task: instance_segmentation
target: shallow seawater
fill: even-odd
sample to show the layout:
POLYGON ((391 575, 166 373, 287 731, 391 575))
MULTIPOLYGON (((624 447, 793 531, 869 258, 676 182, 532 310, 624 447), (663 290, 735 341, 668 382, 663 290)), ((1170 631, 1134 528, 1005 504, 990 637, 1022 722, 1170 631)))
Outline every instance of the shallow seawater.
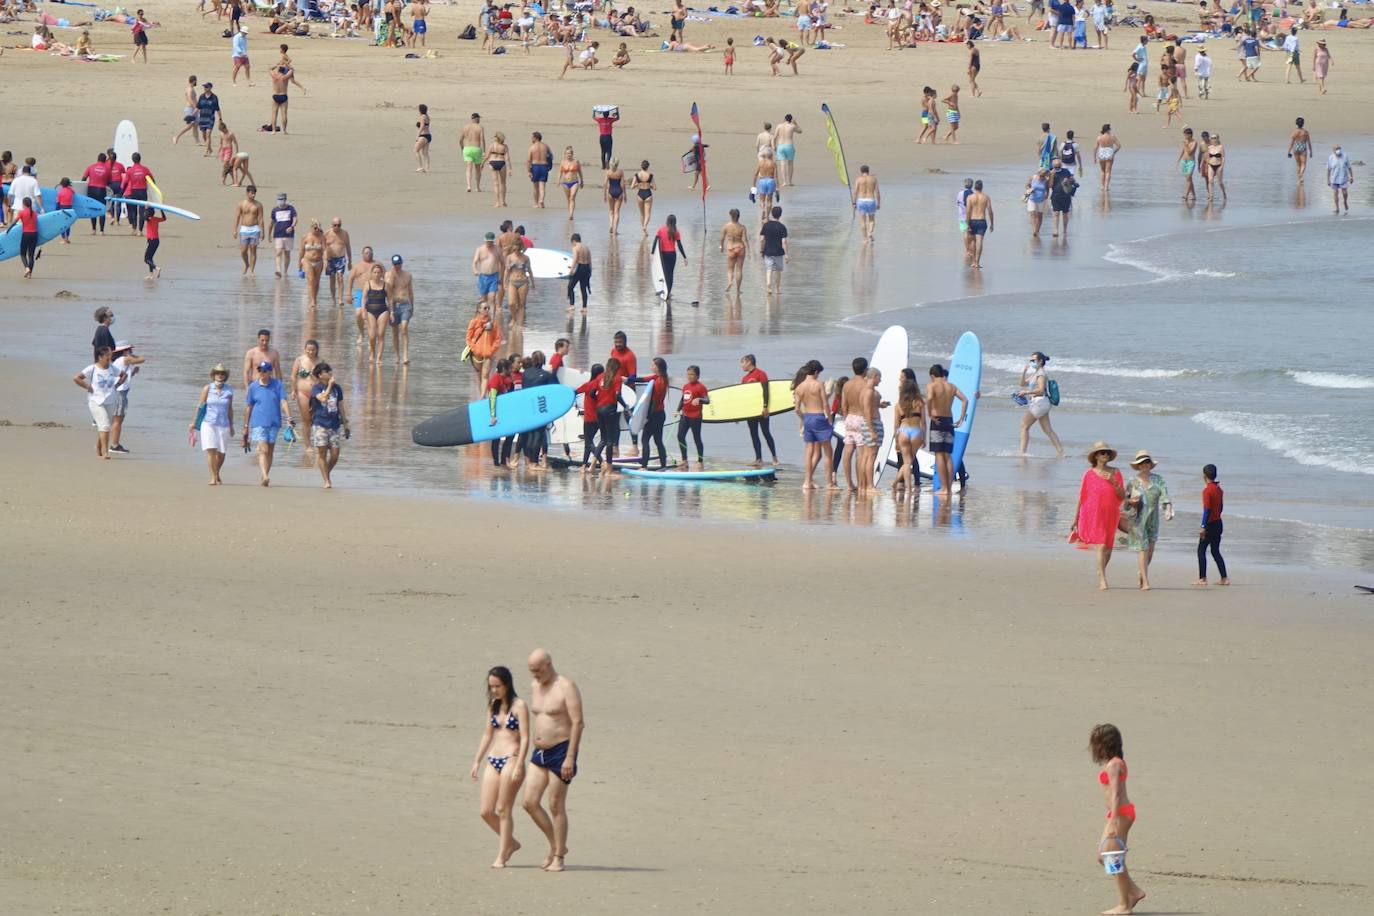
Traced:
MULTIPOLYGON (((746 197, 713 190, 704 233, 699 198, 661 192, 653 217, 678 214, 689 262, 679 266, 672 309, 654 299, 637 215, 627 203, 619 239, 608 239, 599 188, 588 188, 572 224, 551 187, 549 210, 508 210, 540 247, 566 248, 569 232, 581 231, 595 256, 590 319, 567 319, 562 282, 538 282, 519 348, 549 352, 556 337, 570 338, 574 366, 606 359, 614 331, 625 330, 642 366, 661 354, 678 384, 687 364, 698 364, 709 387, 738 382, 737 358, 750 351, 775 379, 814 356, 836 377, 892 323, 906 326, 921 383, 931 362, 945 361, 962 331, 978 332, 985 350, 983 394, 966 464, 973 477, 969 494, 944 507, 926 493, 913 503, 799 492, 801 448, 793 415, 775 416, 772 426, 785 469, 776 483, 690 484, 493 470, 486 446, 430 451, 410 444, 412 425, 473 397, 472 371, 455 360, 475 296, 469 261, 488 224, 482 216, 430 224, 354 230, 354 248, 373 243, 381 259, 399 251, 416 277, 418 303, 412 330, 412 366, 369 371, 356 348, 352 308, 306 310, 302 280, 273 281, 266 257, 256 279, 240 280, 234 250, 182 259, 178 250, 197 245, 197 227, 177 226, 163 244, 164 280, 152 287, 132 265, 127 279, 79 279, 82 239, 40 265, 82 298, 74 303, 38 302, 11 318, 28 355, 79 370, 89 353, 90 313, 100 303, 117 307, 116 337, 133 337, 150 363, 135 385, 128 439, 141 455, 176 456, 190 473, 199 473, 200 457, 184 445, 197 391, 211 365, 224 361, 236 378, 258 327, 270 327, 287 363, 311 337, 342 376, 355 426, 337 477, 338 486, 545 504, 556 510, 628 511, 668 519, 834 526, 901 534, 915 528, 1004 547, 1062 544, 1089 442, 1105 438, 1127 458, 1142 447, 1156 456, 1182 516, 1166 529, 1164 551, 1191 556, 1203 463, 1217 463, 1227 494, 1227 545, 1230 562, 1369 569, 1374 563, 1374 408, 1372 265, 1358 253, 1372 231, 1369 190, 1358 186, 1354 217, 1333 217, 1318 172, 1309 175, 1305 200, 1293 194, 1290 164, 1272 152, 1232 151, 1229 205, 1182 207, 1170 154, 1124 153, 1106 203, 1093 173, 1083 176, 1067 240, 1030 238, 1020 192, 1030 168, 981 171, 998 213, 981 274, 962 268, 953 207, 962 175, 927 175, 907 184, 886 183, 875 245, 863 247, 841 185, 783 192, 792 255, 780 299, 765 301, 758 257, 750 257, 743 297, 726 297, 716 233, 730 205, 757 219, 746 197), (1036 429, 1029 459, 1016 456, 1020 411, 1007 397, 1028 352, 1045 350, 1065 400, 1051 417, 1071 456, 1060 462, 1036 429)), ((726 467, 753 459, 741 425, 706 427, 708 461, 726 467)), ((66 422, 83 423, 83 403, 73 395, 66 422)), ((127 244, 134 265, 142 243, 114 237, 99 244, 127 244)), ((232 456, 226 473, 252 475, 240 456, 232 456)), ((314 485, 313 471, 282 482, 314 485)), ((300 448, 283 459, 301 465, 300 448)))

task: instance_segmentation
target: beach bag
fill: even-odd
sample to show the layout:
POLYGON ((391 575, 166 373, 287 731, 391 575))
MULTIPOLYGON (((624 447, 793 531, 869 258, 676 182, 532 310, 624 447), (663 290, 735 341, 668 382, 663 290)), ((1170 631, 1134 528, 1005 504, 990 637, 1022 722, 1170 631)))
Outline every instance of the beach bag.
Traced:
POLYGON ((1046 394, 1052 406, 1058 407, 1060 403, 1060 389, 1056 380, 1052 379, 1047 379, 1046 384, 1046 394))
POLYGON ((476 29, 474 25, 470 24, 458 34, 458 38, 461 40, 476 40, 476 29))

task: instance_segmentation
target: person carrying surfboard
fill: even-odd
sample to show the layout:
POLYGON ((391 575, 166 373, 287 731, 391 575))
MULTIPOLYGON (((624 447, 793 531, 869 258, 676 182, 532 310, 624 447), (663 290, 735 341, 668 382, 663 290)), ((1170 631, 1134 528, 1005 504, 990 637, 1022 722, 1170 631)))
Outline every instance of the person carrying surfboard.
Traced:
POLYGON ((660 470, 667 470, 667 455, 663 437, 663 431, 666 421, 665 401, 669 384, 667 363, 662 357, 655 357, 652 361, 656 372, 650 376, 631 379, 636 382, 647 382, 649 386, 643 396, 649 398, 648 415, 640 437, 644 445, 640 458, 640 468, 647 468, 650 456, 651 446, 656 443, 659 455, 660 470))

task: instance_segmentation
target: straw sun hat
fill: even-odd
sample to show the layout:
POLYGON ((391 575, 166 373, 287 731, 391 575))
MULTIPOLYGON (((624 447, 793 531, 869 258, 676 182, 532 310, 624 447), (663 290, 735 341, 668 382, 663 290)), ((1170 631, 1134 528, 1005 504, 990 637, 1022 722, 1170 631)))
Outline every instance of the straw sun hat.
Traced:
POLYGON ((210 377, 212 380, 218 375, 222 374, 228 377, 229 373, 226 367, 221 363, 215 366, 210 372, 210 377))
POLYGON ((1118 452, 1103 441, 1097 440, 1086 453, 1087 460, 1092 464, 1095 455, 1100 452, 1106 452, 1109 456, 1109 461, 1116 460, 1118 452))
POLYGON ((1147 462, 1153 465, 1157 463, 1147 450, 1142 449, 1137 452, 1134 458, 1130 463, 1130 467, 1137 467, 1142 464, 1147 462))

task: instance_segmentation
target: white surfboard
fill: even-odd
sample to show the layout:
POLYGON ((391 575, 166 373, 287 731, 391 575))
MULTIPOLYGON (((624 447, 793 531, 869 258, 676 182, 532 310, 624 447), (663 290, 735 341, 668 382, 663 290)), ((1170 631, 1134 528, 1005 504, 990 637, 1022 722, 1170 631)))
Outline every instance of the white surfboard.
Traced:
MULTIPOLYGON (((549 425, 549 442, 551 446, 571 446, 582 443, 583 430, 585 418, 583 401, 586 395, 577 395, 573 408, 549 425)), ((576 389, 591 379, 588 372, 561 366, 557 373, 558 383, 576 389)), ((639 402, 633 386, 627 384, 622 387, 622 399, 633 410, 639 402)), ((622 432, 631 428, 622 415, 621 426, 622 432)), ((581 458, 582 449, 571 449, 574 456, 581 458)))
POLYGON ((134 124, 128 120, 121 120, 115 130, 113 141, 111 145, 117 156, 118 161, 126 165, 132 161, 132 155, 139 151, 139 143, 138 134, 134 124))
POLYGON ((198 221, 202 218, 194 212, 177 207, 150 200, 146 202, 120 197, 111 197, 106 199, 111 202, 122 202, 128 207, 135 207, 146 206, 148 210, 157 209, 190 220, 198 221))
POLYGON ((574 262, 570 252, 539 248, 531 248, 524 253, 529 257, 533 276, 538 279, 559 279, 568 277, 573 273, 574 262))
POLYGON ((651 271, 655 293, 661 301, 667 301, 669 293, 663 268, 661 252, 655 252, 651 253, 651 271))
POLYGON ((888 401, 888 406, 879 410, 883 425, 883 438, 875 457, 874 474, 874 486, 878 483, 885 468, 895 437, 895 416, 899 390, 901 370, 907 367, 909 355, 909 341, 905 328, 893 325, 884 332, 877 345, 870 360, 870 368, 877 368, 882 375, 877 388, 881 401, 888 401))

